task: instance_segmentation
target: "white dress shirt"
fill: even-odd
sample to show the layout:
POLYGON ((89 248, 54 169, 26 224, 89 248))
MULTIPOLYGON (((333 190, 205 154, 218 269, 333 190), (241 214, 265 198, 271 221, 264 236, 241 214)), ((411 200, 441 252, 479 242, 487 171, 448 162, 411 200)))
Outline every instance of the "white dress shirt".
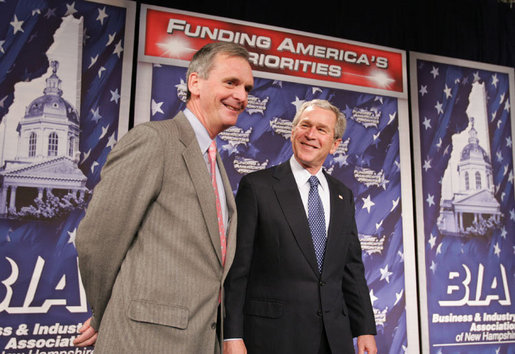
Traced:
MULTIPOLYGON (((193 113, 189 109, 185 109, 184 113, 195 133, 199 146, 204 158, 209 174, 211 174, 211 171, 208 154, 208 149, 212 141, 207 130, 193 113)), ((225 195, 225 191, 218 164, 216 164, 216 179, 218 192, 221 205, 223 218, 224 222, 224 229, 227 233, 228 220, 228 216, 227 203, 225 195)))

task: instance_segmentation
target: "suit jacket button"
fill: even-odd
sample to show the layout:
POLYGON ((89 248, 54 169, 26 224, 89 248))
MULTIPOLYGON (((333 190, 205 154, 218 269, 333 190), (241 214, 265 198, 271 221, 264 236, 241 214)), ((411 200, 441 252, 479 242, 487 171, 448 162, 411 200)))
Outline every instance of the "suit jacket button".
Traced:
POLYGON ((211 329, 216 329, 216 324, 217 326, 216 322, 213 322, 211 325, 211 329))
POLYGON ((320 311, 317 311, 317 315, 318 317, 322 317, 322 311, 318 310, 320 311))
POLYGON ((320 280, 319 285, 322 286, 326 285, 326 282, 322 281, 321 282, 320 280))

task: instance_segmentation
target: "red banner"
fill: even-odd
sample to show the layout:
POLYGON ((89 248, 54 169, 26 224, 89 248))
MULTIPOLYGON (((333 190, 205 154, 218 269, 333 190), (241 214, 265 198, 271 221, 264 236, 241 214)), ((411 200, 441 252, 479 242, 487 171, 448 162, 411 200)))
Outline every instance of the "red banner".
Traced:
POLYGON ((162 10, 146 8, 143 55, 139 60, 152 61, 155 57, 176 60, 189 61, 194 53, 205 44, 215 41, 237 42, 249 50, 251 64, 255 71, 272 73, 384 90, 399 93, 405 93, 405 74, 403 70, 403 51, 318 36, 248 23, 212 17, 203 17, 170 9, 162 10))

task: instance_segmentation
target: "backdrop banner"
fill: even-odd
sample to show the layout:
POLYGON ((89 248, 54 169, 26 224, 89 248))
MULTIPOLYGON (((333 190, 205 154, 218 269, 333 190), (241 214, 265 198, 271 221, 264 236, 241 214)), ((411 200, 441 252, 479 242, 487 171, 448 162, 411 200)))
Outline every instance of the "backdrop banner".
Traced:
POLYGON ((515 309, 510 296, 515 292, 514 277, 515 204, 513 181, 513 114, 511 108, 514 98, 514 70, 509 68, 414 53, 410 53, 410 70, 412 74, 412 106, 416 187, 419 270, 423 351, 433 353, 513 353, 515 338, 515 309))
POLYGON ((330 155, 325 163, 326 170, 353 190, 356 204, 356 219, 363 251, 363 258, 377 325, 377 343, 382 353, 402 353, 413 346, 413 353, 418 351, 416 303, 407 304, 408 298, 416 300, 414 249, 412 223, 407 104, 405 81, 404 52, 397 50, 227 19, 144 5, 141 12, 140 51, 138 64, 136 122, 169 119, 186 106, 186 67, 193 53, 206 43, 213 41, 228 41, 240 43, 250 51, 255 80, 245 112, 241 114, 236 125, 218 135, 217 144, 235 194, 241 177, 247 173, 276 165, 289 159, 292 154, 290 138, 293 117, 302 103, 315 98, 326 99, 340 108, 347 118, 348 126, 342 143, 334 155, 330 155))
POLYGON ((0 353, 89 353, 93 348, 74 348, 72 343, 83 321, 90 316, 78 269, 75 245, 75 232, 93 189, 99 179, 99 171, 118 137, 128 130, 128 101, 134 33, 135 4, 122 1, 29 1, 8 0, 0 2, 0 264, 0 353))

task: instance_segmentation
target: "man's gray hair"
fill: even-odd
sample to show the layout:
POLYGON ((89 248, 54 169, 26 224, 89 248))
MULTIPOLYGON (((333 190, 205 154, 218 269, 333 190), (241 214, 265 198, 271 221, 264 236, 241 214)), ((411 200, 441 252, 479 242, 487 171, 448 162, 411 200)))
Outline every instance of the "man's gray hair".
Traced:
MULTIPOLYGON (((187 82, 192 73, 196 72, 202 79, 207 79, 214 63, 214 59, 217 54, 224 54, 230 57, 240 57, 248 61, 249 59, 249 53, 245 48, 237 44, 229 42, 213 42, 204 46, 195 53, 189 65, 186 75, 187 82)), ((191 93, 188 87, 187 92, 187 100, 189 100, 191 93)))
POLYGON ((341 112, 339 108, 330 103, 329 101, 320 99, 316 99, 302 103, 300 108, 297 112, 293 120, 292 125, 292 129, 296 127, 300 120, 301 115, 303 114, 305 110, 311 107, 316 107, 324 109, 333 111, 335 113, 337 120, 336 120, 334 136, 335 139, 340 139, 342 138, 346 128, 346 120, 345 115, 341 112))

